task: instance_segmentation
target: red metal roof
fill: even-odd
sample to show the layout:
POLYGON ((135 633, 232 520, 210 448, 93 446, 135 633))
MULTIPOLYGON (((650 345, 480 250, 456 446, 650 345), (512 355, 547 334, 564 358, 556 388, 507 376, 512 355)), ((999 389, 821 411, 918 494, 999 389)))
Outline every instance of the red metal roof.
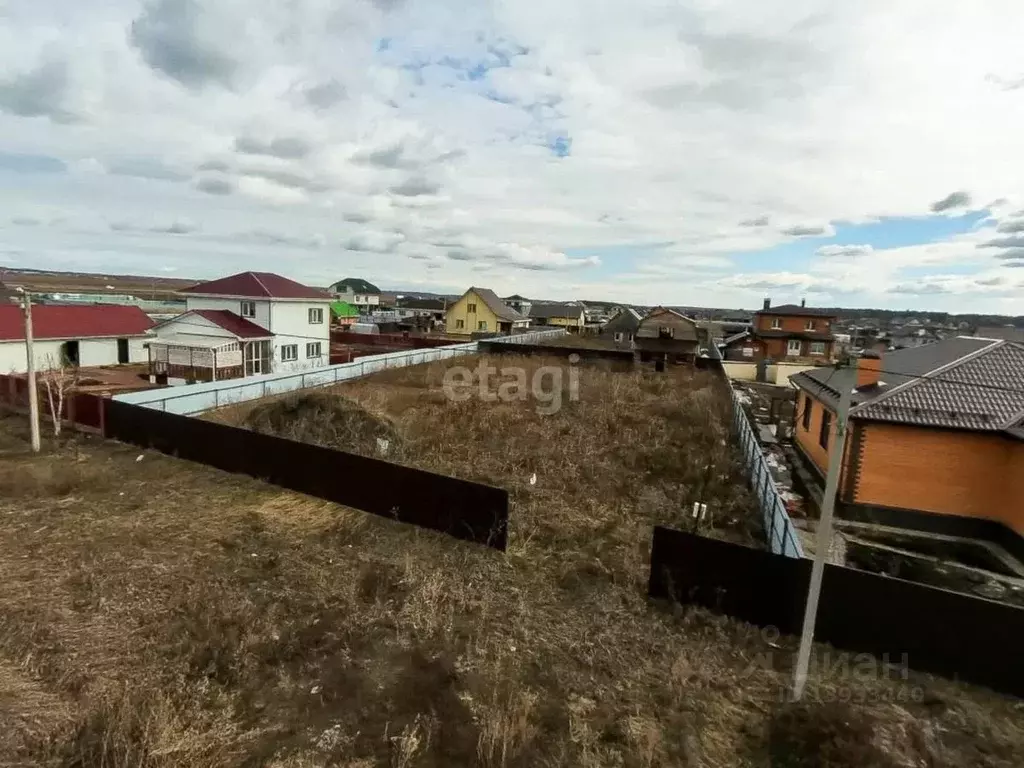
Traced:
MULTIPOLYGON (((115 305, 78 305, 40 304, 32 306, 33 334, 35 339, 78 339, 102 337, 123 337, 143 335, 155 324, 139 307, 115 305)), ((24 317, 20 305, 0 305, 0 341, 24 340, 24 317)))
POLYGON ((310 299, 332 300, 332 295, 322 290, 309 287, 273 273, 249 271, 207 282, 183 289, 178 292, 197 295, 211 295, 254 298, 310 299))
POLYGON ((271 332, 259 325, 228 310, 208 310, 193 310, 180 317, 184 318, 190 315, 198 315, 213 323, 219 327, 240 338, 267 338, 273 336, 271 332))

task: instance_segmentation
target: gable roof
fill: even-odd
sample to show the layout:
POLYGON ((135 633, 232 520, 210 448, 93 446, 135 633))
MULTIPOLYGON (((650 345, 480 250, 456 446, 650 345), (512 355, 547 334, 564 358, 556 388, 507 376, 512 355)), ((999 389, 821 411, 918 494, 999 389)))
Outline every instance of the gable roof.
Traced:
POLYGON ((697 324, 695 320, 674 309, 659 306, 651 309, 647 313, 641 320, 638 329, 641 335, 646 335, 652 332, 643 328, 644 325, 649 322, 653 323, 666 314, 685 321, 687 325, 685 332, 679 335, 676 335, 672 338, 677 341, 698 341, 697 324))
POLYGON ((824 317, 831 318, 838 317, 837 313, 831 310, 822 309, 791 304, 787 304, 760 310, 754 314, 761 315, 811 316, 814 317, 824 317))
MULTIPOLYGON (((1024 440, 1024 344, 967 337, 954 337, 925 346, 891 352, 881 356, 881 384, 856 393, 850 415, 856 418, 914 425, 1004 433, 1024 440)), ((794 375, 790 380, 797 386, 819 396, 821 400, 835 408, 842 386, 854 387, 856 371, 822 368, 794 375)))
POLYGON ((274 273, 248 271, 182 289, 178 292, 193 295, 207 295, 249 298, 305 299, 331 300, 332 296, 328 293, 319 289, 309 287, 274 273))
POLYGON ((624 307, 613 317, 603 325, 601 330, 605 332, 635 332, 639 325, 642 317, 636 310, 631 307, 624 307))
POLYGON ((585 309, 581 306, 565 302, 543 302, 531 304, 529 314, 530 318, 549 318, 553 317, 564 318, 573 318, 578 319, 585 309))
POLYGON ((198 315, 228 332, 240 338, 267 338, 274 335, 270 331, 246 318, 228 310, 199 309, 188 312, 176 319, 193 315, 198 315))
POLYGON ((470 287, 463 295, 463 297, 472 292, 500 319, 512 322, 527 319, 526 317, 503 303, 493 290, 485 288, 470 287))
POLYGON ((362 278, 346 278, 332 285, 331 289, 337 291, 351 290, 353 293, 368 294, 379 294, 382 292, 375 285, 362 278))
MULTIPOLYGON (((139 307, 119 305, 86 305, 34 304, 32 308, 33 335, 36 340, 51 339, 73 339, 142 336, 155 324, 139 307)), ((21 307, 13 304, 0 305, 0 341, 21 341, 25 340, 24 317, 21 307)))

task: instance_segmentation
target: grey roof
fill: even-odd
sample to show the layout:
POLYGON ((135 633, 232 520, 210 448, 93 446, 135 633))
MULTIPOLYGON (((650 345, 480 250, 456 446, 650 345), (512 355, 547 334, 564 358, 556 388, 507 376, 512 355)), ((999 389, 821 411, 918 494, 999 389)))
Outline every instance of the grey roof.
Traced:
POLYGON ((541 303, 533 303, 530 307, 529 316, 533 318, 548 318, 552 317, 571 318, 578 318, 584 311, 583 307, 576 304, 557 302, 543 302, 541 303))
POLYGON ((602 332, 625 332, 634 333, 639 326, 642 317, 636 310, 631 307, 625 307, 601 327, 602 332))
MULTIPOLYGON (((1024 344, 971 337, 955 337, 921 347, 891 352, 881 357, 880 385, 855 393, 851 417, 896 423, 1006 433, 1024 440, 1024 344)), ((842 387, 855 385, 856 372, 851 369, 822 368, 795 375, 790 379, 794 384, 816 395, 827 404, 835 407, 842 387)))
POLYGON ((484 288, 472 287, 466 292, 473 291, 499 319, 513 322, 527 319, 526 317, 503 303, 493 290, 484 288))
POLYGON ((980 327, 975 331, 975 336, 981 338, 996 339, 1020 342, 1024 342, 1024 329, 1015 327, 1011 325, 998 326, 980 327))
POLYGON ((757 311, 756 314, 765 315, 811 316, 820 317, 838 317, 837 312, 830 310, 809 307, 792 304, 786 304, 757 311))

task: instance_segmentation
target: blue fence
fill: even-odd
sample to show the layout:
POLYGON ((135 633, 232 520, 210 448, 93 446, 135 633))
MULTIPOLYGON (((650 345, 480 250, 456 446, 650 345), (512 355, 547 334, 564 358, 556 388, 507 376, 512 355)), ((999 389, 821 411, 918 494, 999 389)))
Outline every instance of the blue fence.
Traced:
POLYGON ((796 558, 803 557, 803 551, 783 501, 777 489, 760 444, 756 438, 751 423, 736 393, 732 389, 733 421, 745 468, 759 502, 770 550, 774 553, 796 558))

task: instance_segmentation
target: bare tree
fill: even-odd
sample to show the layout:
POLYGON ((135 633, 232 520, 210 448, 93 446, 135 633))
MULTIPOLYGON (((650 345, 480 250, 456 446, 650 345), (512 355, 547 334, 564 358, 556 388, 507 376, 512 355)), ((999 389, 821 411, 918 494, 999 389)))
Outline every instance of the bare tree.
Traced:
POLYGON ((53 421, 54 436, 59 437, 62 427, 62 414, 65 400, 78 382, 79 378, 78 368, 69 364, 63 360, 58 363, 51 354, 46 356, 46 368, 41 377, 45 385, 50 411, 53 421))

